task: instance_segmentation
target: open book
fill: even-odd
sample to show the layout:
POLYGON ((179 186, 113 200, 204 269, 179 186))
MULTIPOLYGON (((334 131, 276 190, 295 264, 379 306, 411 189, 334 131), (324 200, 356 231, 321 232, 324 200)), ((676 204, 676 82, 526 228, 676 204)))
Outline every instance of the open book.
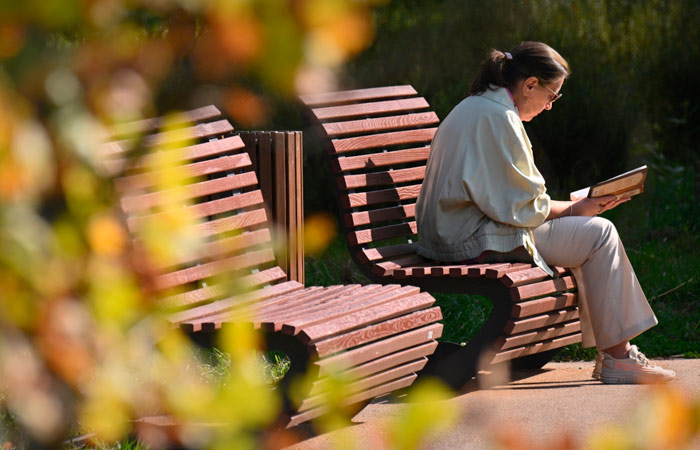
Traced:
POLYGON ((644 184, 648 170, 646 165, 645 165, 632 170, 607 180, 595 184, 589 187, 575 191, 570 193, 571 201, 585 197, 593 198, 614 195, 617 199, 625 197, 630 197, 644 192, 644 184))

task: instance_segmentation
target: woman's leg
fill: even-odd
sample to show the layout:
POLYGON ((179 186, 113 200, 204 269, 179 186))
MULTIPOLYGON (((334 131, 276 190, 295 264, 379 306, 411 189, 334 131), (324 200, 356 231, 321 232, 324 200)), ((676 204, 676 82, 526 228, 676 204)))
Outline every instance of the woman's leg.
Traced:
POLYGON ((610 221, 599 217, 564 217, 546 222, 533 230, 536 246, 541 255, 549 264, 571 268, 579 288, 579 302, 584 346, 596 345, 601 350, 616 350, 615 346, 624 345, 632 338, 658 323, 639 284, 614 226, 610 221))

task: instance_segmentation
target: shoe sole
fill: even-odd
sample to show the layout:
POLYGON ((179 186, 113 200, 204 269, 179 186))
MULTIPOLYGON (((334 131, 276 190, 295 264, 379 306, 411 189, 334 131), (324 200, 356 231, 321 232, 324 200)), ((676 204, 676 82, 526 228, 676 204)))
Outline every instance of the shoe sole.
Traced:
POLYGON ((600 379, 604 384, 661 384, 666 383, 672 381, 676 377, 660 377, 650 376, 645 376, 638 377, 620 376, 601 376, 600 379))

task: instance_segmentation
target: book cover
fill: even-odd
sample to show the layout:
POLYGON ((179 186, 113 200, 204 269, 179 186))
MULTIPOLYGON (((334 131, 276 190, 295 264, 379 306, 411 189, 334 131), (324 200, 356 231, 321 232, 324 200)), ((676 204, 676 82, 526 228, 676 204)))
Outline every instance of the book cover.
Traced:
POLYGON ((589 187, 578 190, 570 193, 571 201, 585 197, 594 198, 612 195, 617 198, 630 197, 640 194, 644 191, 644 184, 648 170, 647 165, 642 166, 609 179, 595 184, 589 187))

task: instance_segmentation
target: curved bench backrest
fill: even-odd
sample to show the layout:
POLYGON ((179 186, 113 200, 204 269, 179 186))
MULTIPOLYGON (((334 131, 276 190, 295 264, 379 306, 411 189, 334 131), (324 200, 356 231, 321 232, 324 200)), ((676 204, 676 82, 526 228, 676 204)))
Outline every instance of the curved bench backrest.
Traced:
POLYGON ((439 119, 424 98, 420 97, 412 87, 406 85, 336 92, 329 94, 302 96, 302 101, 311 115, 312 123, 317 123, 321 135, 326 137, 326 150, 334 177, 342 214, 342 221, 351 254, 365 265, 369 262, 375 275, 387 273, 381 264, 389 259, 402 265, 416 265, 427 262, 415 254, 414 244, 416 231, 415 204, 423 181, 432 139, 437 129, 439 119))

